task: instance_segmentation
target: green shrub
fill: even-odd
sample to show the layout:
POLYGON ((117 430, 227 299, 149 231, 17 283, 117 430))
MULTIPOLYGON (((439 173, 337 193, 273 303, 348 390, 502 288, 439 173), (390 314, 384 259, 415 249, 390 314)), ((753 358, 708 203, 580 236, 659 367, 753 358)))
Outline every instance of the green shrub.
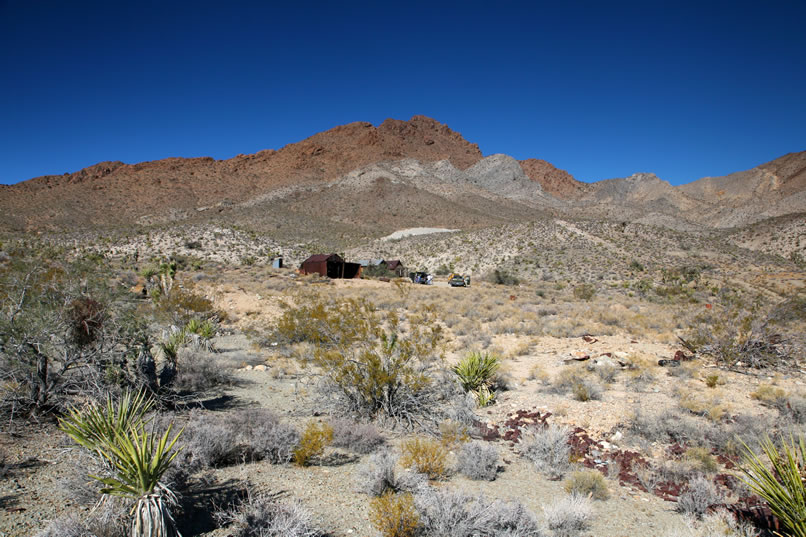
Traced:
POLYGON ((590 301, 594 297, 596 293, 596 289, 593 284, 586 283, 575 286, 573 290, 573 296, 580 300, 590 301))
POLYGON ((372 524, 382 537, 415 537, 419 524, 419 516, 415 507, 413 496, 409 493, 396 494, 390 491, 371 500, 369 517, 372 524))
POLYGON ((424 307, 421 313, 409 316, 410 328, 403 334, 400 329, 400 321, 394 312, 380 312, 370 303, 364 300, 327 301, 315 297, 307 299, 300 307, 286 309, 277 326, 278 337, 287 342, 309 341, 315 345, 312 362, 321 369, 324 380, 322 387, 335 406, 369 417, 383 415, 409 427, 425 419, 436 420, 435 408, 446 387, 434 378, 442 359, 439 353, 442 334, 440 325, 435 321, 433 307, 424 307))
POLYGON ((400 461, 402 466, 414 469, 416 472, 425 474, 431 479, 438 479, 446 475, 447 467, 447 453, 445 447, 441 442, 424 438, 415 438, 405 441, 401 447, 402 455, 400 461))
POLYGON ((595 470, 582 470, 573 472, 565 481, 564 486, 566 492, 577 495, 590 497, 597 500, 605 500, 609 498, 609 493, 606 481, 601 473, 595 470))
POLYGON ((484 277, 484 280, 494 284, 512 286, 520 284, 520 280, 514 274, 502 269, 495 269, 484 277))
POLYGON ((294 463, 298 466, 306 466, 309 462, 311 458, 321 456, 324 452, 325 447, 331 443, 333 439, 333 429, 326 422, 320 426, 313 422, 309 422, 300 439, 299 444, 293 453, 293 457, 294 463))

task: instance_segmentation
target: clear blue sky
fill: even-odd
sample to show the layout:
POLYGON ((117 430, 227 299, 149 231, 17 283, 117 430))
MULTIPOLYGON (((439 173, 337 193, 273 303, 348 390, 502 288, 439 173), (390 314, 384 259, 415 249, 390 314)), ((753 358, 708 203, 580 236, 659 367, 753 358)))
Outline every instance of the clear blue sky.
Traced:
POLYGON ((175 156, 225 158, 292 143, 339 124, 429 115, 460 132, 487 155, 497 153, 546 159, 584 182, 651 171, 674 184, 750 168, 789 152, 806 150, 806 1, 497 2, 237 2, 157 2, 0 0, 0 183, 13 183, 40 175, 68 173, 107 159, 132 163, 175 156))

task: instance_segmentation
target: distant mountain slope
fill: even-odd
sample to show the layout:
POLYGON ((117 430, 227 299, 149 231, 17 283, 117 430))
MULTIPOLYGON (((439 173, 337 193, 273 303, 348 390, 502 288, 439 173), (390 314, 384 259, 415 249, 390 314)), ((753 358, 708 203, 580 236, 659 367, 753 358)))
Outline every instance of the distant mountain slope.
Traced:
POLYGON ((125 224, 143 215, 214 205, 223 201, 239 202, 280 187, 332 180, 357 168, 371 163, 408 157, 426 161, 447 160, 462 170, 483 158, 479 149, 446 126, 430 118, 415 116, 409 121, 387 120, 377 127, 367 123, 354 123, 334 128, 278 150, 267 150, 251 155, 241 155, 220 162, 210 158, 173 158, 131 165, 114 162, 101 163, 72 174, 40 177, 0 189, 0 226, 19 229, 48 229, 93 224, 125 224))
POLYGON ((735 207, 751 201, 759 201, 774 202, 806 190, 806 151, 795 153, 790 153, 779 158, 746 171, 737 172, 721 177, 706 177, 679 187, 680 191, 690 196, 710 202, 735 207))
POLYGON ((584 219, 640 223, 684 231, 705 228, 737 228, 769 218, 806 212, 806 152, 789 154, 755 168, 721 177, 706 178, 675 188, 653 174, 639 173, 623 178, 583 184, 546 161, 534 159, 519 161, 501 153, 484 158, 478 147, 439 121, 418 115, 407 121, 389 119, 377 126, 359 122, 336 127, 284 147, 218 161, 211 158, 172 158, 136 164, 106 161, 70 174, 40 177, 10 186, 0 186, 0 230, 62 230, 186 221, 196 224, 223 221, 303 239, 327 233, 343 238, 389 233, 401 227, 440 227, 478 229, 488 226, 531 221, 544 215, 584 219))
POLYGON ((585 194, 590 191, 590 185, 576 180, 574 177, 564 170, 559 169, 550 163, 544 160, 530 158, 519 162, 527 176, 541 184, 544 191, 560 199, 572 200, 580 198, 585 194))

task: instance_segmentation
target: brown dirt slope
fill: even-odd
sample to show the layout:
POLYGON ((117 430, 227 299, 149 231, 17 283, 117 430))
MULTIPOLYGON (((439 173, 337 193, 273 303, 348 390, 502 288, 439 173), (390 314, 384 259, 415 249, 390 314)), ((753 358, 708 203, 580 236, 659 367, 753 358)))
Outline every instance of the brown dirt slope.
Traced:
POLYGON ((408 121, 388 119, 378 126, 360 122, 339 126, 278 150, 265 150, 252 155, 240 155, 228 160, 217 161, 211 158, 173 158, 130 165, 117 162, 104 162, 74 173, 61 176, 44 176, 0 189, 0 226, 12 229, 50 229, 91 224, 109 225, 129 223, 134 219, 149 214, 159 215, 174 210, 190 210, 205 206, 243 201, 279 187, 332 180, 352 170, 371 163, 408 157, 424 161, 448 160, 458 169, 465 169, 483 158, 479 148, 445 125, 424 116, 416 116, 408 121))
POLYGON ((545 160, 530 158, 519 162, 527 176, 541 185, 544 191, 558 198, 568 200, 576 200, 580 198, 590 191, 590 185, 577 180, 570 174, 564 170, 559 169, 545 160))
POLYGON ((735 206, 741 205, 750 201, 756 202, 761 201, 774 202, 806 190, 806 151, 788 154, 749 170, 734 173, 721 177, 707 177, 679 187, 680 191, 707 202, 735 206))

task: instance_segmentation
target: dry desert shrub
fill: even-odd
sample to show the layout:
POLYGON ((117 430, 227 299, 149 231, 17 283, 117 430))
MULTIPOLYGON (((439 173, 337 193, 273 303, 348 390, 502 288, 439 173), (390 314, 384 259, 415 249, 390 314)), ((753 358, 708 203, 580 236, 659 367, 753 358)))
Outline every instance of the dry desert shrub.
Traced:
POLYGON ((129 512, 130 506, 121 499, 106 496, 95 509, 88 513, 83 512, 79 513, 71 512, 52 521, 41 531, 35 537, 119 537, 128 533, 130 522, 129 512))
POLYGON ((267 459, 273 463, 285 463, 290 461, 301 437, 293 426, 283 423, 271 412, 265 409, 249 409, 228 414, 215 414, 204 412, 193 412, 185 427, 183 438, 183 450, 180 457, 184 459, 189 468, 195 469, 221 466, 235 463, 244 458, 255 460, 267 459))
POLYGON ((365 454, 371 453, 385 444, 385 439, 378 429, 370 423, 364 423, 341 419, 336 419, 331 422, 333 433, 332 446, 343 448, 356 453, 365 454))
POLYGON ((423 487, 414 496, 415 505, 420 519, 420 534, 424 537, 473 537, 483 535, 513 537, 540 537, 544 535, 535 517, 518 502, 491 501, 482 496, 473 497, 459 491, 447 488, 423 487))
POLYGON ((497 474, 499 457, 498 450, 494 445, 478 441, 473 441, 463 445, 457 457, 456 471, 474 480, 486 480, 491 481, 495 479, 497 474))
POLYGON ((608 487, 603 475, 599 472, 595 470, 582 470, 573 472, 566 480, 564 484, 564 488, 568 493, 581 496, 585 496, 597 500, 605 500, 609 498, 609 494, 608 487))
POLYGON ((387 491, 383 495, 373 498, 370 502, 370 510, 369 517, 372 524, 382 537, 415 537, 420 519, 414 504, 414 497, 409 493, 403 493, 397 494, 391 491, 387 491))
POLYGON ((207 393, 231 385, 234 381, 233 368, 217 359, 213 353, 185 348, 179 351, 177 355, 177 373, 172 385, 175 390, 181 394, 192 394, 197 395, 207 393))
POLYGON ((423 474, 407 471, 401 472, 397 471, 398 456, 387 450, 373 454, 365 464, 359 468, 358 475, 359 486, 358 491, 373 496, 380 496, 388 491, 397 492, 405 491, 410 492, 415 491, 427 483, 428 478, 423 474))
POLYGON ((724 503, 724 498, 719 492, 713 482, 702 476, 698 476, 689 482, 688 488, 679 497, 677 501, 677 510, 685 514, 701 519, 711 506, 718 505, 724 503))
POLYGON ((719 394, 715 394, 705 397, 687 389, 679 389, 677 392, 679 407, 696 415, 705 417, 714 422, 719 422, 725 418, 729 410, 728 405, 721 402, 719 394))
POLYGON ((541 429, 525 440, 521 448, 521 455, 535 464, 537 470, 543 472, 551 479, 559 479, 571 468, 570 457, 570 447, 568 443, 570 431, 567 427, 551 424, 541 429))
POLYGON ((425 438, 417 437, 408 440, 403 443, 401 447, 402 456, 399 462, 405 467, 410 468, 419 473, 425 474, 431 479, 439 479, 443 477, 447 474, 447 452, 445 447, 441 442, 425 438))
POLYGON ((759 531, 749 524, 745 522, 737 521, 735 517, 731 513, 720 509, 713 512, 709 512, 699 520, 694 517, 687 518, 685 527, 681 528, 673 529, 664 533, 663 537, 712 537, 716 536, 731 537, 759 537, 759 531))
POLYGON ((551 529, 556 537, 576 537, 588 529, 593 518, 593 509, 590 501, 587 497, 572 494, 558 500, 544 508, 545 515, 548 528, 551 529))
POLYGON ((214 517, 221 523, 228 526, 234 537, 317 537, 324 534, 314 524, 312 515, 298 503, 289 503, 279 502, 274 496, 267 494, 250 495, 246 499, 231 508, 217 512, 214 517))
POLYGON ((576 400, 583 402, 593 400, 597 400, 601 398, 602 388, 582 366, 571 366, 561 370, 559 374, 553 379, 553 388, 556 393, 566 393, 570 391, 576 400))

